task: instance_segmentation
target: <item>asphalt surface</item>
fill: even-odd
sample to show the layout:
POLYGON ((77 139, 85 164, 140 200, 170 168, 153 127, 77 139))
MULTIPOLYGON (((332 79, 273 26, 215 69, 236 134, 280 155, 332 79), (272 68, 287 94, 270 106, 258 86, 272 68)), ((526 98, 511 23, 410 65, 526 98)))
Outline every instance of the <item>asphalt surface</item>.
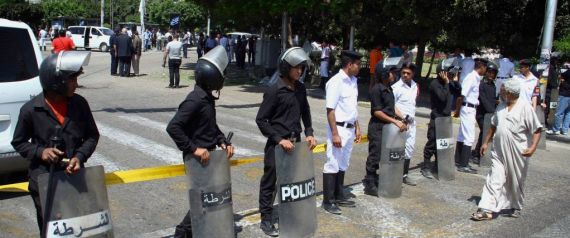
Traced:
MULTIPOLYGON (((412 167, 411 175, 418 183, 417 187, 404 186, 402 196, 396 200, 363 195, 361 181, 365 173, 364 167, 368 151, 367 144, 355 145, 350 167, 346 176, 347 190, 356 196, 357 208, 343 208, 343 215, 331 215, 319 208, 317 237, 472 237, 479 236, 502 237, 568 237, 570 221, 569 183, 570 179, 568 154, 570 150, 569 144, 547 140, 547 150, 539 150, 532 159, 526 185, 526 204, 521 218, 517 219, 501 217, 493 221, 475 222, 468 219, 475 210, 489 168, 482 167, 476 175, 457 173, 455 180, 447 182, 422 178, 417 167, 422 160, 423 148, 426 142, 427 118, 419 116, 430 112, 425 108, 418 108, 417 138, 412 167)), ((88 161, 88 165, 104 165, 107 172, 182 163, 182 155, 165 131, 165 127, 176 111, 179 104, 193 88, 192 71, 196 58, 195 50, 183 61, 181 89, 168 89, 168 70, 161 67, 162 56, 161 52, 151 51, 143 54, 141 61, 141 72, 144 76, 124 78, 109 75, 109 53, 93 52, 91 60, 79 82, 83 86, 76 91, 88 99, 101 134, 99 144, 93 157, 88 161)), ((173 227, 181 221, 188 208, 185 177, 178 177, 147 182, 108 186, 112 218, 116 237, 169 237, 173 232, 173 227)), ((263 86, 232 83, 235 75, 249 75, 245 72, 240 72, 232 65, 229 72, 228 86, 224 87, 217 104, 217 120, 222 131, 235 133, 233 144, 238 148, 235 158, 257 156, 262 156, 265 140, 253 122, 262 98, 263 86)), ((259 180, 263 172, 262 161, 232 168, 233 207, 238 219, 236 224, 241 227, 238 237, 264 237, 259 228, 259 216, 257 206, 259 180)), ((0 193, 0 237, 37 237, 38 232, 32 200, 25 194, 0 193)), ((325 142, 326 121, 323 94, 318 89, 309 89, 313 125, 318 143, 325 142)), ((314 156, 318 192, 317 203, 320 208, 322 183, 322 166, 326 157, 321 153, 314 156)), ((368 104, 360 101, 358 110, 363 134, 367 133, 366 126, 370 116, 368 104)))

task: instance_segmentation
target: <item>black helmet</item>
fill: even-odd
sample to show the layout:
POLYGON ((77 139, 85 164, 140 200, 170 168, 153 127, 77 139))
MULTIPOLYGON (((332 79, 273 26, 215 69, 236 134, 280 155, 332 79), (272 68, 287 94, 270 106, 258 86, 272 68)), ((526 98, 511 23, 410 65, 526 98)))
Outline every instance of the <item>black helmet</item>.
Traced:
POLYGON ((393 57, 385 58, 382 62, 381 67, 380 74, 377 75, 378 79, 377 77, 378 82, 380 82, 384 79, 388 78, 391 71, 399 71, 404 63, 403 58, 403 57, 399 56, 401 57, 393 57))
MULTIPOLYGON (((295 67, 300 64, 304 64, 306 70, 310 64, 310 60, 305 52, 302 48, 298 47, 292 47, 287 50, 282 54, 280 55, 278 65, 279 73, 281 77, 287 76, 291 67, 295 67)), ((301 78, 305 77, 302 74, 301 78)))
POLYGON ((219 45, 211 50, 201 58, 198 60, 196 68, 195 73, 196 84, 206 91, 218 91, 222 89, 224 81, 224 71, 228 64, 228 59, 227 54, 223 46, 219 45))
POLYGON ((487 71, 494 70, 492 71, 498 72, 498 66, 493 62, 489 62, 487 65, 487 71))
POLYGON ((44 91, 52 91, 63 95, 65 92, 65 84, 70 77, 81 72, 82 66, 89 64, 90 52, 80 51, 62 51, 57 54, 51 54, 45 59, 43 61, 40 67, 40 71, 39 76, 41 85, 44 91))
POLYGON ((451 58, 445 59, 439 62, 438 66, 437 64, 436 73, 438 74, 443 71, 444 71, 455 74, 461 71, 460 61, 457 57, 453 57, 451 58))

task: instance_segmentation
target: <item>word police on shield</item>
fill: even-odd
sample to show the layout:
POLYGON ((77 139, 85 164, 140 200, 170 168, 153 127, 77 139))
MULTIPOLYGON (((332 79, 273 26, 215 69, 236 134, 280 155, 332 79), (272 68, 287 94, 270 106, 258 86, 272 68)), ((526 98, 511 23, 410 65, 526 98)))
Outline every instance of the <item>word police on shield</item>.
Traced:
POLYGON ((280 198, 281 203, 293 202, 309 198, 315 194, 315 179, 311 177, 311 179, 295 183, 289 184, 284 184, 280 186, 281 195, 280 198))

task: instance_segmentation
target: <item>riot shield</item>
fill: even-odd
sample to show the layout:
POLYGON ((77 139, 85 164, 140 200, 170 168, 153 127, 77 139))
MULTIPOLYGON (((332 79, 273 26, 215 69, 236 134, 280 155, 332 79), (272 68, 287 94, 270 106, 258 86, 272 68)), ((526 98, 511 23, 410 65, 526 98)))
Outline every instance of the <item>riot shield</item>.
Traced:
POLYGON ((452 121, 451 117, 437 117, 435 120, 436 142, 436 147, 438 172, 437 176, 439 180, 447 180, 447 181, 455 179, 455 164, 454 159, 455 143, 455 139, 453 136, 453 130, 452 121))
POLYGON ((202 164, 198 158, 192 154, 188 154, 184 159, 187 177, 188 179, 190 210, 193 237, 215 237, 226 238, 235 237, 234 230, 233 207, 231 187, 230 167, 226 152, 222 150, 210 151, 210 159, 207 164, 202 164))
POLYGON ((39 175, 38 180, 39 190, 43 213, 48 216, 43 219, 47 220, 47 237, 114 237, 106 187, 104 170, 102 166, 96 166, 83 168, 75 175, 68 175, 63 171, 53 172, 52 183, 50 188, 51 192, 48 193, 49 173, 39 175), (51 206, 46 205, 48 194, 52 195, 51 202, 51 206))
POLYGON ((535 110, 539 120, 543 127, 541 130, 541 134, 539 143, 537 147, 537 149, 546 150, 546 133, 545 114, 543 108, 539 105, 538 105, 535 110))
MULTIPOLYGON (((483 133, 483 139, 483 143, 491 126, 491 121, 493 114, 494 113, 488 113, 484 115, 483 131, 480 133, 483 133)), ((485 155, 481 155, 480 162, 480 166, 484 166, 487 167, 491 166, 491 153, 486 153, 485 155)), ((490 152, 493 148, 492 137, 488 144, 488 147, 487 152, 490 152)))
POLYGON ((383 125, 382 134, 381 157, 379 165, 379 182, 378 191, 380 196, 388 198, 397 198, 401 196, 402 183, 403 179, 403 170, 405 155, 405 143, 403 135, 398 127, 392 124, 383 125))
POLYGON ((558 88, 552 88, 554 89, 550 89, 550 98, 549 105, 546 105, 550 108, 547 121, 549 125, 553 125, 555 121, 555 115, 558 105, 559 92, 558 88))
POLYGON ((279 206, 278 210, 279 214, 279 232, 280 237, 312 237, 315 233, 317 228, 316 205, 316 185, 315 181, 313 155, 308 147, 306 142, 297 142, 293 151, 290 153, 285 152, 280 145, 275 147, 275 157, 279 206))

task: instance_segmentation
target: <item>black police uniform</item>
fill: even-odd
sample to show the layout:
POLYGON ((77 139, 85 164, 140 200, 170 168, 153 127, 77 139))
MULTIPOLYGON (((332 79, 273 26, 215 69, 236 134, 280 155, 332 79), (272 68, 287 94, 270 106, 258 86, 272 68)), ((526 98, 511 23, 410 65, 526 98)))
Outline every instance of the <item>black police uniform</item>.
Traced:
POLYGON ((439 117, 449 117, 451 114, 451 103, 452 95, 450 87, 450 83, 446 83, 438 77, 431 82, 429 88, 431 107, 432 110, 430 114, 430 121, 428 126, 427 137, 428 140, 424 148, 424 161, 422 169, 429 169, 430 161, 431 158, 434 154, 437 162, 436 144, 435 125, 435 119, 439 117))
POLYGON ((118 33, 116 32, 111 35, 109 40, 110 48, 109 53, 110 51, 111 59, 111 75, 117 75, 118 64, 118 60, 117 55, 115 50, 115 46, 117 45, 116 39, 117 41, 118 33))
POLYGON ((494 113, 497 105, 496 88, 494 81, 488 80, 486 77, 479 87, 479 103, 481 103, 477 106, 476 113, 476 120, 480 130, 476 147, 472 154, 474 158, 475 157, 480 158, 480 149, 482 142, 483 131, 484 125, 484 118, 485 114, 490 113, 494 113))
MULTIPOLYGON (((43 235, 43 218, 39 194, 38 181, 38 175, 49 172, 50 164, 41 160, 43 150, 50 146, 50 138, 56 135, 55 129, 57 125, 61 127, 61 136, 64 142, 64 148, 62 148, 65 157, 69 158, 78 157, 81 168, 95 150, 100 136, 88 103, 82 96, 75 94, 67 99, 67 115, 62 126, 58 121, 56 116, 47 103, 44 94, 40 94, 22 106, 11 144, 21 156, 31 162, 28 169, 29 177, 29 184, 28 189, 35 205, 38 224, 40 230, 43 235)), ((54 167, 54 171, 61 171, 67 168, 58 165, 54 167)))
MULTIPOLYGON (((382 133, 383 126, 390 123, 381 120, 373 115, 377 111, 381 111, 390 117, 395 117, 395 100, 392 88, 381 83, 377 83, 370 91, 371 111, 371 117, 368 126, 369 152, 366 162, 366 170, 365 185, 372 185, 371 182, 377 183, 378 176, 376 172, 379 168, 379 164, 381 155, 382 133)), ((375 184, 373 185, 376 187, 379 185, 375 184)))
POLYGON ((310 109, 307 98, 306 89, 303 83, 295 81, 295 89, 290 89, 284 79, 281 79, 264 94, 262 103, 260 107, 256 118, 256 122, 262 134, 268 138, 264 151, 264 173, 260 182, 259 205, 262 221, 272 221, 273 199, 273 194, 276 186, 275 147, 283 139, 293 139, 298 142, 300 138, 301 129, 301 118, 305 128, 305 136, 313 136, 313 132, 310 109))
MULTIPOLYGON (((216 149, 216 146, 223 144, 229 145, 224 134, 220 130, 216 122, 215 99, 212 95, 201 88, 200 86, 196 85, 193 91, 189 93, 185 100, 180 104, 177 112, 168 125, 166 130, 177 146, 183 153, 183 158, 188 154, 193 154, 197 148, 204 148, 210 150, 216 149)), ((190 212, 189 210, 180 224, 176 226, 176 232, 174 238, 190 236, 192 233, 190 212)))

